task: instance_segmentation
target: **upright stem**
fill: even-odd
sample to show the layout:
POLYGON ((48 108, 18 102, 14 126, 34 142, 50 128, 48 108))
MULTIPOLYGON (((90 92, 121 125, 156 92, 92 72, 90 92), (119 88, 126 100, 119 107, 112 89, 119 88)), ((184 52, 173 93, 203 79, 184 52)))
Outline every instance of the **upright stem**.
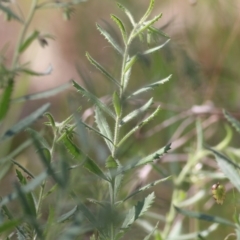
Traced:
POLYGON ((20 55, 19 53, 19 49, 22 44, 24 40, 29 26, 33 18, 37 6, 38 0, 31 0, 32 4, 27 17, 24 24, 23 28, 21 30, 17 44, 15 50, 12 62, 12 69, 15 69, 17 66, 20 55))

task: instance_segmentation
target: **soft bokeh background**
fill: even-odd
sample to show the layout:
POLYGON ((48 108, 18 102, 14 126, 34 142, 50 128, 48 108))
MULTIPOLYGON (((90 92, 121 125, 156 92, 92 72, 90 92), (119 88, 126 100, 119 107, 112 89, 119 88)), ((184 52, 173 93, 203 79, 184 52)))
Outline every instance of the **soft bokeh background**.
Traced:
MULTIPOLYGON (((214 1, 200 0, 164 0, 157 1, 153 15, 162 12, 164 17, 155 25, 171 37, 170 43, 163 49, 136 64, 133 71, 129 91, 133 90, 143 85, 166 77, 173 73, 171 81, 154 91, 154 97, 156 104, 161 103, 163 109, 159 117, 153 123, 157 126, 156 130, 151 130, 152 124, 135 136, 135 141, 130 143, 125 155, 124 160, 135 154, 146 154, 169 142, 173 142, 172 151, 164 160, 164 168, 177 173, 180 167, 179 162, 185 162, 196 140, 195 129, 195 117, 199 116, 203 122, 205 140, 208 144, 213 145, 221 141, 225 134, 223 127, 224 122, 221 109, 225 108, 236 117, 240 117, 239 110, 240 103, 239 64, 240 48, 239 44, 240 36, 240 0, 227 1, 221 0, 214 1), (174 125, 168 121, 174 117, 178 120, 174 125), (139 144, 145 147, 139 149, 139 144)), ((112 93, 113 89, 97 71, 94 67, 89 64, 85 56, 86 50, 98 61, 117 77, 120 70, 120 58, 96 29, 96 22, 108 29, 115 29, 116 37, 120 40, 120 35, 110 17, 111 12, 127 21, 126 16, 115 6, 115 1, 105 0, 90 0, 79 5, 70 21, 63 20, 61 11, 56 9, 42 10, 37 13, 31 26, 30 31, 37 29, 44 34, 49 33, 53 35, 56 40, 48 40, 49 45, 43 48, 35 41, 30 48, 21 58, 22 63, 29 62, 32 69, 36 71, 44 71, 50 64, 54 68, 51 75, 43 77, 32 77, 20 76, 14 93, 15 97, 44 90, 58 86, 73 79, 82 84, 99 96, 105 96, 112 93)), ((6 54, 6 63, 10 64, 20 27, 18 23, 4 21, 4 16, 0 15, 0 49, 9 41, 9 45, 6 54)), ((69 106, 69 96, 75 96, 75 90, 71 89, 49 100, 52 104, 50 111, 55 115, 57 121, 63 121, 72 111, 69 106)), ((22 117, 28 114, 47 100, 40 100, 12 106, 9 115, 9 121, 4 124, 5 129, 22 117)), ((207 208, 203 201, 199 210, 218 215, 231 219, 236 205, 230 199, 221 209, 221 214, 218 206, 213 205, 209 191, 209 197, 204 200, 212 206, 207 208)), ((156 189, 157 199, 155 211, 161 213, 167 213, 171 194, 171 184, 167 183, 156 189)), ((129 1, 120 1, 131 10, 136 18, 141 16, 148 5, 147 0, 129 1)), ((20 155, 17 159, 38 173, 40 164, 28 157, 34 155, 34 149, 29 149, 27 153, 20 155)), ((1 155, 4 155, 26 138, 25 132, 3 148, 1 155)), ((232 231, 223 226, 218 232, 212 235, 212 239, 219 239, 218 236, 225 236, 232 231)), ((28 11, 31 0, 17 1, 24 14, 28 11)), ((159 178, 159 173, 152 170, 151 177, 147 177, 147 181, 159 178)), ((129 180, 133 185, 137 183, 140 174, 133 177, 129 176, 129 180)), ((91 106, 79 97, 79 105, 84 105, 83 109, 91 106)), ((12 183, 14 177, 10 176, 1 181, 12 183)), ((2 188, 3 194, 10 192, 12 187, 2 188)), ((231 144, 238 147, 239 141, 235 137, 231 144)), ((186 222, 186 232, 191 231, 191 224, 186 222)), ((210 188, 213 183, 206 180, 205 184, 210 188)), ((105 155, 104 151, 98 161, 104 160, 105 155)), ((201 227, 206 226, 205 222, 201 223, 201 227)), ((137 45, 135 50, 143 48, 137 45)), ((151 96, 146 94, 146 99, 151 96)))

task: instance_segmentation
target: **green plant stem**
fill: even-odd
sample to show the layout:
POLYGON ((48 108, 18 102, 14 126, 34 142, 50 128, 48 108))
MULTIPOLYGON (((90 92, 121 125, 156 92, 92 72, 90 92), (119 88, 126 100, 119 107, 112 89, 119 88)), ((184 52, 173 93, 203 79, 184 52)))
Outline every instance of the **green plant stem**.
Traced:
POLYGON ((20 56, 19 49, 22 44, 24 40, 29 26, 33 18, 34 14, 35 13, 38 2, 38 0, 34 0, 30 1, 32 2, 29 12, 29 13, 25 21, 25 23, 20 33, 19 37, 15 50, 12 62, 12 69, 15 69, 17 67, 18 61, 20 56))
MULTIPOLYGON (((44 192, 46 184, 46 180, 47 182, 46 178, 41 185, 40 191, 37 204, 36 208, 37 216, 40 211, 43 199, 44 199, 44 192)), ((57 137, 57 129, 55 128, 53 128, 53 133, 54 135, 51 150, 50 148, 51 160, 53 159, 53 155, 55 150, 55 147, 58 135, 57 137)), ((36 233, 33 239, 34 240, 38 238, 37 233, 36 233)))

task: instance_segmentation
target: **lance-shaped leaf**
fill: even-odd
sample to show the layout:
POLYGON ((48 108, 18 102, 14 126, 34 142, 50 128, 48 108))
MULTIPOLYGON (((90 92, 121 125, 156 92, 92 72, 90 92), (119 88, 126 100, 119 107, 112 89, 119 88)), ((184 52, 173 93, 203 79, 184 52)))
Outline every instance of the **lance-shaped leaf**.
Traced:
MULTIPOLYGON (((101 133, 102 134, 112 141, 113 137, 112 138, 112 133, 108 124, 104 116, 101 111, 98 107, 96 107, 95 112, 95 119, 98 127, 101 133)), ((108 141, 104 138, 105 141, 110 151, 112 151, 113 147, 113 144, 108 141)))
POLYGON ((194 212, 179 208, 175 206, 173 207, 177 210, 176 211, 184 215, 192 218, 196 218, 202 220, 211 222, 218 223, 234 227, 236 227, 236 226, 233 222, 229 222, 231 221, 219 217, 208 215, 202 213, 194 212))
POLYGON ((152 11, 154 7, 155 1, 156 0, 151 0, 148 8, 146 12, 142 18, 141 17, 140 23, 144 23, 142 22, 146 21, 147 17, 148 18, 152 11))
POLYGON ((162 148, 149 155, 148 156, 143 158, 137 163, 136 167, 147 164, 148 163, 153 162, 155 160, 160 158, 161 157, 171 149, 171 144, 172 143, 168 144, 162 148))
MULTIPOLYGON (((26 197, 24 197, 27 203, 28 207, 28 212, 29 216, 37 217, 35 216, 37 216, 37 212, 35 203, 34 196, 32 192, 28 193, 23 195, 26 197)), ((26 178, 22 175, 21 171, 20 171, 16 169, 16 171, 17 177, 19 181, 22 185, 26 185, 27 183, 27 182, 26 178)))
POLYGON ((30 205, 28 201, 28 199, 24 191, 20 185, 19 184, 15 184, 16 188, 22 208, 25 213, 29 218, 30 216, 31 221, 28 221, 29 225, 33 227, 37 234, 40 239, 42 239, 43 235, 42 229, 41 229, 39 224, 36 220, 36 216, 35 215, 32 211, 30 205))
POLYGON ((123 55, 123 51, 121 47, 118 44, 107 31, 103 29, 100 25, 97 24, 97 26, 96 24, 97 28, 100 32, 107 40, 121 55, 123 55))
POLYGON ((73 86, 80 92, 89 99, 98 107, 114 119, 115 119, 115 116, 113 112, 103 103, 94 95, 82 87, 73 80, 73 86))
POLYGON ((116 175, 124 173, 128 171, 137 167, 139 167, 146 164, 152 163, 156 160, 157 160, 170 150, 171 144, 169 144, 151 154, 139 160, 133 162, 129 162, 126 166, 122 166, 117 170, 116 175))
POLYGON ((147 50, 142 53, 143 55, 147 55, 159 50, 165 46, 170 40, 169 38, 168 40, 167 40, 162 44, 156 47, 152 48, 151 48, 147 50))
MULTIPOLYGON (((159 29, 152 26, 151 26, 147 29, 154 34, 161 36, 161 37, 170 38, 169 36, 159 29)), ((164 25, 164 27, 169 25, 168 24, 168 23, 164 25)))
POLYGON ((140 94, 149 90, 152 90, 157 87, 163 84, 168 81, 169 81, 169 80, 172 76, 173 75, 169 75, 168 77, 158 81, 145 86, 141 88, 134 92, 129 96, 126 98, 128 99, 135 96, 140 94))
POLYGON ((41 107, 32 113, 28 116, 23 119, 6 131, 0 139, 0 142, 10 138, 17 134, 18 133, 25 129, 35 121, 38 119, 46 112, 50 105, 48 102, 47 104, 45 104, 41 107))
POLYGON ((117 146, 119 147, 120 146, 134 133, 138 130, 145 125, 155 117, 156 117, 156 116, 160 110, 160 107, 158 107, 153 113, 141 122, 126 134, 119 142, 117 146))
POLYGON ((126 116, 122 119, 121 124, 122 125, 137 117, 143 113, 143 112, 147 111, 152 104, 153 102, 153 98, 150 99, 150 100, 141 107, 140 108, 133 111, 126 116))
POLYGON ((4 90, 1 97, 0 104, 0 121, 5 117, 9 109, 10 102, 12 93, 13 91, 14 83, 13 79, 10 79, 7 86, 4 90))
POLYGON ((121 4, 117 2, 117 6, 126 14, 130 21, 133 27, 136 25, 135 21, 132 15, 128 9, 121 4))
MULTIPOLYGON (((3 234, 10 230, 14 228, 15 228, 19 227, 17 226, 21 224, 23 220, 21 219, 11 219, 13 220, 2 222, 4 223, 1 223, 0 229, 0 233, 4 233, 3 234)), ((24 234, 23 237, 25 237, 24 234)))
POLYGON ((91 126, 90 126, 84 122, 83 121, 79 121, 79 123, 86 127, 88 129, 92 131, 98 135, 104 138, 108 141, 113 144, 113 141, 106 136, 104 135, 96 129, 91 126))
POLYGON ((15 13, 8 7, 5 6, 0 3, 0 9, 4 12, 11 18, 15 19, 21 23, 24 23, 24 21, 15 13))
POLYGON ((137 61, 138 57, 138 55, 134 55, 133 57, 129 58, 127 62, 126 63, 124 70, 124 74, 125 74, 132 68, 133 64, 137 61))
POLYGON ((101 169, 97 164, 97 163, 87 156, 87 158, 84 164, 84 167, 89 171, 93 173, 99 177, 107 181, 109 181, 109 180, 105 175, 101 169))
POLYGON ((59 93, 69 88, 72 84, 70 82, 65 84, 55 87, 51 89, 45 90, 47 91, 43 91, 36 93, 27 95, 13 99, 12 102, 21 102, 25 101, 41 99, 50 97, 54 96, 59 93))
POLYGON ((114 92, 112 99, 115 111, 118 117, 119 115, 120 117, 121 111, 121 101, 117 92, 114 92))
POLYGON ((127 35, 124 24, 122 22, 118 17, 112 14, 111 17, 113 21, 117 24, 118 28, 119 28, 122 35, 123 40, 126 45, 127 41, 127 35))
POLYGON ((226 118, 232 125, 236 130, 236 131, 240 132, 240 122, 236 119, 229 113, 225 110, 223 111, 225 118, 226 116, 226 118))
POLYGON ((129 210, 127 214, 121 227, 121 229, 117 235, 116 239, 120 239, 121 237, 129 228, 134 222, 135 221, 145 213, 153 203, 155 197, 154 193, 150 193, 143 201, 139 201, 136 206, 135 206, 129 210))
POLYGON ((208 149, 214 153, 216 160, 221 170, 225 175, 238 190, 240 193, 240 180, 239 176, 240 170, 239 172, 240 167, 239 165, 235 163, 225 156, 214 149, 208 148, 208 149))
POLYGON ((18 50, 20 54, 21 53, 24 52, 34 40, 38 38, 39 34, 39 33, 38 31, 34 31, 22 44, 19 48, 18 50))
POLYGON ((162 17, 162 14, 160 14, 158 15, 151 20, 144 24, 143 23, 139 29, 138 28, 135 34, 133 36, 134 39, 136 36, 140 36, 143 32, 144 31, 154 24, 156 22, 162 17))
POLYGON ((63 135, 65 136, 61 137, 61 141, 63 142, 64 146, 71 155, 73 159, 80 159, 81 155, 82 157, 82 153, 81 151, 71 140, 67 135, 63 135))
POLYGON ((68 220, 75 215, 78 209, 78 206, 75 206, 75 207, 66 213, 65 213, 62 215, 57 219, 57 223, 62 223, 68 220))
POLYGON ((158 184, 168 180, 168 179, 172 177, 170 176, 167 177, 162 179, 160 179, 158 180, 148 184, 140 188, 133 192, 124 199, 123 202, 124 202, 128 199, 139 193, 149 189, 157 185, 158 184))
POLYGON ((45 76, 51 74, 51 73, 53 69, 51 65, 49 65, 49 67, 43 72, 38 72, 25 68, 21 68, 16 70, 19 72, 22 72, 28 74, 28 75, 37 76, 45 76))
POLYGON ((120 87, 120 85, 118 81, 106 70, 105 71, 104 67, 99 64, 96 60, 92 58, 88 52, 87 51, 86 56, 87 58, 92 65, 93 65, 102 73, 111 81, 119 87, 120 87))

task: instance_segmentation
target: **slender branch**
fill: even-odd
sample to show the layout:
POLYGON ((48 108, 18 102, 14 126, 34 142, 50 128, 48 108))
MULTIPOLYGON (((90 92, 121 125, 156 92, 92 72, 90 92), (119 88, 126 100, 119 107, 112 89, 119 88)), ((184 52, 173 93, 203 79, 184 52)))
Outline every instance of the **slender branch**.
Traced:
POLYGON ((31 9, 30 7, 29 13, 27 17, 24 25, 19 36, 19 37, 15 50, 12 62, 12 68, 15 69, 17 67, 20 55, 19 50, 20 47, 24 41, 29 26, 32 20, 35 13, 38 2, 38 0, 32 0, 31 3, 32 1, 31 9))

